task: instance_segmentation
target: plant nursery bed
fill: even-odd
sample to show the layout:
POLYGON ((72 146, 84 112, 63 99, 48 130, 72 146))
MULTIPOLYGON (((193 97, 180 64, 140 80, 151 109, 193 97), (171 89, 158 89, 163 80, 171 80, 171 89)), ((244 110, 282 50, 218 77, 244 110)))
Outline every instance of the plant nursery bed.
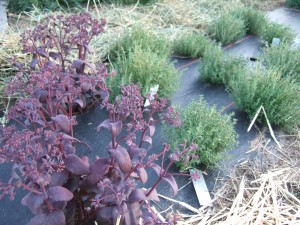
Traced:
MULTIPOLYGON (((249 150, 251 140, 252 142, 258 134, 254 127, 248 132, 250 121, 246 114, 240 111, 235 105, 232 99, 223 85, 211 85, 201 80, 198 69, 202 60, 172 57, 171 60, 174 61, 175 68, 182 72, 181 77, 180 87, 171 99, 172 104, 178 107, 186 107, 193 100, 198 100, 201 94, 210 106, 216 105, 217 109, 224 109, 223 113, 234 113, 234 118, 238 120, 234 128, 238 134, 238 140, 239 144, 236 148, 226 152, 226 156, 219 169, 209 169, 205 171, 204 179, 210 192, 214 189, 216 180, 219 177, 225 176, 227 168, 231 168, 240 163, 254 157, 255 153, 249 154, 245 153, 249 150)), ((105 110, 100 108, 100 106, 96 106, 86 113, 76 117, 78 124, 75 128, 74 132, 74 136, 84 142, 88 143, 93 150, 91 151, 83 145, 76 145, 78 155, 87 155, 91 161, 95 160, 96 156, 109 156, 105 148, 111 140, 110 133, 103 129, 98 132, 96 128, 103 121, 108 118, 105 110)), ((171 187, 162 182, 158 187, 158 193, 162 196, 160 202, 153 204, 157 211, 164 215, 171 212, 191 213, 192 209, 199 209, 200 207, 192 182, 187 176, 175 177, 179 188, 179 192, 174 198, 171 187), (185 206, 171 200, 176 200, 187 204, 194 208, 189 210, 185 206)), ((18 191, 14 201, 12 203, 7 196, 0 201, 0 225, 9 224, 24 225, 31 219, 33 215, 28 208, 21 205, 20 202, 26 191, 18 191)), ((257 58, 261 52, 262 43, 260 38, 254 36, 250 36, 229 47, 225 47, 225 51, 229 54, 233 54, 242 56, 247 59, 251 57, 257 58)), ((271 19, 290 26, 300 35, 300 12, 289 9, 281 8, 268 13, 271 19)), ((153 153, 157 153, 161 152, 163 144, 165 141, 162 134, 162 126, 160 123, 156 128, 153 138, 155 140, 152 147, 153 153)), ((9 179, 11 166, 6 164, 0 164, 0 179, 5 181, 9 179)), ((149 178, 146 184, 146 188, 155 182, 157 176, 153 170, 148 170, 148 176, 149 178)), ((173 165, 169 172, 179 173, 178 169, 173 165)))

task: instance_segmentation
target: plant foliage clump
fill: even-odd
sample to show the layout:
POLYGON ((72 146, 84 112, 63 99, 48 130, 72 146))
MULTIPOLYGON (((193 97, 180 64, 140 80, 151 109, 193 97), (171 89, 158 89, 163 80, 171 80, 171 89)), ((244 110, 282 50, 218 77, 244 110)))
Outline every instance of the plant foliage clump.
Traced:
POLYGON ((29 11, 33 10, 34 7, 41 9, 55 10, 61 7, 68 8, 79 6, 82 4, 87 2, 87 0, 38 0, 9 0, 8 3, 8 10, 12 12, 19 13, 23 11, 29 11))
POLYGON ((214 84, 224 84, 228 89, 230 81, 235 79, 239 74, 243 73, 243 69, 246 63, 245 60, 239 57, 231 56, 225 56, 223 52, 221 47, 217 45, 208 46, 199 65, 200 78, 207 82, 214 84))
POLYGON ((112 61, 116 61, 119 56, 128 55, 130 51, 131 51, 137 46, 144 50, 149 51, 166 58, 170 56, 171 50, 171 45, 163 38, 157 36, 151 32, 143 29, 139 26, 135 26, 132 30, 127 30, 124 35, 123 35, 113 43, 109 50, 109 59, 112 61))
POLYGON ((275 22, 268 22, 264 27, 264 29, 262 29, 261 35, 263 39, 266 43, 270 45, 272 42, 273 38, 278 38, 283 42, 287 43, 292 44, 296 36, 295 32, 289 27, 286 26, 275 22))
POLYGON ((267 23, 267 20, 265 15, 263 12, 253 8, 247 7, 241 7, 243 8, 238 8, 231 12, 235 17, 240 19, 244 20, 245 25, 247 30, 247 33, 256 35, 260 35, 264 27, 267 23))
POLYGON ((208 32, 212 35, 213 38, 222 43, 224 45, 226 45, 235 41, 245 36, 245 35, 247 31, 245 23, 245 21, 230 14, 224 14, 210 25, 208 32))
MULTIPOLYGON (((239 108, 248 114, 249 118, 253 118, 258 109, 263 105, 267 114, 269 120, 271 124, 278 126, 288 131, 293 131, 294 125, 299 125, 300 117, 300 101, 299 86, 289 77, 282 78, 281 73, 277 69, 264 70, 256 68, 254 71, 250 70, 248 72, 231 83, 233 99, 239 108)), ((265 121, 262 116, 259 121, 263 122, 265 121)))
POLYGON ((175 92, 178 86, 179 82, 179 74, 172 64, 171 65, 167 59, 149 50, 144 50, 138 45, 133 48, 126 57, 124 53, 123 56, 118 57, 116 64, 117 75, 109 79, 108 82, 109 87, 112 89, 113 93, 117 93, 118 87, 122 85, 133 83, 140 83, 142 88, 142 93, 143 95, 147 94, 150 90, 150 88, 156 85, 159 85, 158 94, 163 97, 170 97, 171 94, 175 92))
POLYGON ((103 2, 108 3, 113 3, 119 5, 130 5, 140 3, 138 4, 144 5, 149 4, 154 2, 156 0, 102 0, 103 2))
POLYGON ((167 140, 171 140, 173 145, 176 146, 186 139, 187 143, 193 143, 197 144, 198 148, 196 152, 197 157, 195 158, 191 157, 191 161, 179 161, 177 164, 181 170, 186 170, 190 168, 193 168, 198 165, 203 163, 209 166, 213 166, 222 158, 224 151, 229 150, 235 147, 237 143, 237 133, 235 132, 234 125, 237 122, 232 118, 233 114, 222 114, 222 111, 218 111, 215 106, 209 107, 203 97, 200 97, 199 101, 193 101, 186 107, 179 110, 182 124, 181 127, 175 128, 169 128, 165 129, 166 136, 167 140))
POLYGON ((201 34, 193 33, 187 33, 176 39, 173 42, 173 44, 172 49, 174 54, 178 56, 183 56, 192 58, 201 57, 202 57, 207 46, 210 45, 210 40, 205 36, 201 34))
POLYGON ((286 0, 285 5, 288 7, 299 9, 300 9, 300 0, 286 0))
MULTIPOLYGON (((49 16, 32 30, 23 33, 21 43, 24 52, 33 55, 29 67, 16 63, 19 71, 6 88, 7 94, 20 94, 16 104, 10 108, 5 118, 12 122, 7 126, 0 125, 0 163, 12 163, 11 179, 0 183, 0 199, 7 195, 13 200, 17 189, 22 188, 28 192, 21 200, 22 205, 27 206, 35 216, 26 225, 38 225, 42 224, 57 225, 73 224, 77 225, 98 223, 128 225, 139 224, 141 219, 146 224, 157 224, 161 222, 150 207, 149 201, 160 201, 156 189, 161 181, 168 183, 176 196, 178 188, 174 175, 191 175, 179 173, 173 174, 168 170, 176 161, 190 161, 189 155, 194 159, 197 146, 191 142, 189 146, 183 143, 180 151, 166 156, 171 147, 166 143, 158 154, 148 154, 152 147, 156 123, 165 122, 175 127, 182 125, 179 116, 172 106, 167 106, 168 100, 155 96, 145 95, 150 105, 144 109, 144 98, 141 94, 141 88, 134 84, 121 87, 121 94, 112 105, 108 100, 108 91, 106 87, 106 79, 109 75, 104 64, 94 65, 87 61, 87 56, 91 51, 89 44, 91 39, 104 31, 105 20, 98 21, 85 12, 80 15, 62 16, 49 16), (99 102, 107 111, 107 119, 99 122, 97 130, 106 129, 110 134, 111 140, 107 145, 108 157, 97 157, 93 162, 86 156, 79 157, 76 153, 76 144, 82 144, 91 150, 89 145, 74 137, 74 127, 77 123, 73 107, 86 108, 88 99, 99 102), (146 189, 141 188, 148 181, 148 169, 152 169, 157 175, 156 181, 146 189)), ((168 217, 168 224, 174 224, 177 217, 168 217)), ((197 179, 197 173, 191 176, 197 179)))
POLYGON ((275 67, 279 70, 281 71, 282 76, 290 76, 294 78, 299 82, 300 80, 300 53, 299 48, 291 48, 291 45, 287 43, 282 43, 278 46, 273 45, 264 47, 264 53, 262 57, 263 64, 267 67, 270 68, 275 67))

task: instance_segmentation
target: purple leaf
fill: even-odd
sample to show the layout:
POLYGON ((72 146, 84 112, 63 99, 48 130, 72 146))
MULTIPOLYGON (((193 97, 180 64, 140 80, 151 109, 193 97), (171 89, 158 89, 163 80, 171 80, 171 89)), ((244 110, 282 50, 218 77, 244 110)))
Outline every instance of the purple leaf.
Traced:
POLYGON ((81 108, 84 108, 84 104, 82 99, 76 99, 74 102, 78 104, 81 108))
POLYGON ((82 160, 77 156, 73 154, 69 154, 71 155, 67 155, 65 159, 65 166, 69 171, 75 175, 81 175, 88 174, 90 172, 89 169, 89 165, 85 162, 82 160))
POLYGON ((44 47, 38 47, 37 50, 37 55, 38 53, 41 57, 48 58, 49 56, 47 52, 46 52, 44 47))
POLYGON ((98 131, 103 127, 109 130, 110 132, 112 129, 112 128, 110 124, 110 120, 108 119, 106 120, 105 120, 97 127, 97 131, 98 131))
POLYGON ((102 100, 107 101, 109 97, 109 93, 106 89, 106 91, 101 90, 100 93, 102 100))
POLYGON ((114 157, 117 161, 120 168, 122 172, 126 173, 130 171, 132 166, 130 157, 128 152, 124 147, 118 146, 118 148, 116 149, 110 149, 109 151, 112 157, 114 157))
POLYGON ((85 44, 83 45, 84 47, 88 52, 88 53, 92 54, 93 52, 90 46, 85 44))
POLYGON ((154 164, 151 168, 155 171, 158 176, 162 175, 160 174, 164 172, 165 171, 161 169, 161 167, 156 164, 154 164))
POLYGON ((122 122, 120 121, 118 121, 114 123, 110 123, 111 127, 112 135, 115 137, 117 137, 120 133, 122 130, 122 122))
POLYGON ((172 189, 173 190, 173 194, 176 195, 178 192, 178 186, 176 181, 172 175, 168 174, 166 174, 163 178, 164 181, 168 182, 172 189))
POLYGON ((129 203, 133 203, 141 201, 147 199, 147 197, 144 190, 142 189, 135 189, 130 193, 129 198, 129 203))
POLYGON ((55 172, 51 174, 51 180, 49 184, 50 187, 57 186, 62 186, 67 181, 68 177, 68 172, 65 170, 61 171, 63 172, 55 172))
POLYGON ((43 67, 47 68, 52 67, 56 64, 55 63, 49 60, 45 63, 45 66, 43 67))
POLYGON ((143 168, 139 168, 138 167, 137 172, 142 183, 145 184, 146 183, 148 179, 148 175, 145 169, 142 167, 143 168))
POLYGON ((155 131, 155 126, 154 125, 150 125, 149 128, 149 136, 152 137, 154 135, 155 131))
POLYGON ((71 124, 69 119, 68 116, 61 114, 58 115, 54 117, 51 117, 52 122, 53 121, 61 128, 65 131, 68 132, 70 132, 71 124))
POLYGON ((78 60, 74 60, 72 64, 73 67, 77 69, 81 69, 82 65, 86 62, 84 60, 76 59, 78 60))
POLYGON ((27 224, 28 225, 65 225, 65 219, 64 212, 61 210, 57 210, 47 213, 39 214, 32 218, 27 224))
POLYGON ((45 123, 43 120, 38 120, 35 122, 43 127, 45 127, 46 124, 45 123))
POLYGON ((35 70, 36 65, 40 60, 38 58, 34 58, 31 62, 30 64, 30 68, 33 70, 35 70))
POLYGON ((91 172, 91 174, 89 174, 87 178, 88 180, 91 184, 95 184, 106 175, 110 167, 110 163, 109 159, 105 158, 100 158, 102 159, 97 159, 94 163, 90 168, 91 172))
POLYGON ((45 198, 44 199, 44 194, 38 194, 30 192, 23 197, 21 201, 22 205, 27 206, 31 211, 31 212, 36 214, 41 207, 43 203, 45 198))
POLYGON ((153 190, 148 197, 148 199, 156 201, 160 201, 158 194, 156 189, 153 189, 153 190))
POLYGON ((64 151, 66 155, 73 154, 74 154, 76 150, 74 146, 72 144, 71 140, 69 140, 63 139, 61 143, 62 143, 62 146, 64 151))
POLYGON ((55 60, 58 58, 60 58, 60 54, 55 52, 49 52, 49 57, 53 58, 55 60))
POLYGON ((63 201, 70 201, 73 197, 73 193, 69 191, 69 190, 61 186, 53 186, 55 187, 50 187, 48 191, 49 200, 52 202, 63 201))
POLYGON ((92 69, 95 74, 97 73, 95 65, 92 64, 88 62, 84 62, 85 64, 86 65, 92 69))
POLYGON ((136 160, 139 161, 146 156, 147 152, 147 150, 143 148, 130 148, 128 151, 129 154, 132 160, 136 160))

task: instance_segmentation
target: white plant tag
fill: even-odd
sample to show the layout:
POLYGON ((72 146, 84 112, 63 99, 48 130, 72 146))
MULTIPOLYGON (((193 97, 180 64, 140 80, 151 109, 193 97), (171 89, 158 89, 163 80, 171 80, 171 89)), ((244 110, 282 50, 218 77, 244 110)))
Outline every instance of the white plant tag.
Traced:
MULTIPOLYGON (((150 88, 150 100, 153 100, 154 99, 154 95, 157 93, 159 86, 160 85, 156 85, 150 88)), ((150 102, 147 98, 144 105, 144 107, 146 107, 150 106, 150 102)))
POLYGON ((192 181, 195 189, 198 200, 200 205, 204 207, 209 206, 212 202, 211 196, 210 195, 206 184, 202 173, 200 170, 194 169, 189 172, 197 173, 200 178, 201 179, 195 180, 193 179, 192 181))

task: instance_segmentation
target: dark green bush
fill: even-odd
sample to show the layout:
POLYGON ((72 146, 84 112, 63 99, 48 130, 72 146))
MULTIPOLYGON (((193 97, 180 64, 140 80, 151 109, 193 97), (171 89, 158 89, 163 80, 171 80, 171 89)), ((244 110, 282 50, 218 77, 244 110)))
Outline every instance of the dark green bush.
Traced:
POLYGON ((297 9, 300 9, 300 0, 286 0, 285 4, 287 8, 288 7, 295 8, 297 9))
MULTIPOLYGON (((281 78, 281 73, 275 69, 269 70, 264 70, 257 68, 254 70, 249 70, 248 72, 231 83, 233 99, 239 108, 247 113, 251 120, 261 105, 263 105, 266 111, 270 123, 284 129, 289 132, 293 131, 294 125, 299 125, 300 119, 300 97, 299 86, 289 77, 281 78)), ((261 116, 259 119, 261 122, 265 122, 264 117, 261 116)))
POLYGON ((268 22, 264 27, 262 30, 261 35, 265 42, 266 40, 267 44, 271 44, 273 39, 274 38, 278 38, 283 42, 289 43, 289 44, 293 43, 294 40, 296 36, 295 32, 289 27, 285 26, 286 25, 279 24, 275 22, 268 22))
POLYGON ((240 73, 243 73, 243 70, 246 63, 244 59, 238 57, 232 56, 224 55, 223 51, 221 47, 217 45, 211 45, 207 47, 207 48, 199 65, 199 70, 201 79, 207 82, 214 84, 225 84, 226 87, 230 89, 229 85, 230 81, 235 79, 240 73))
POLYGON ((209 34, 211 34, 213 38, 220 42, 224 45, 226 45, 235 41, 245 36, 247 30, 246 27, 244 20, 236 17, 230 14, 225 14, 212 23, 208 30, 209 34))
POLYGON ((205 36, 201 34, 193 33, 186 33, 180 37, 179 38, 174 40, 173 43, 172 50, 173 48, 173 54, 180 56, 190 57, 191 58, 202 57, 206 48, 210 43, 211 41, 205 36))
POLYGON ((128 55, 129 52, 137 46, 141 46, 139 47, 147 51, 151 51, 161 56, 166 58, 170 55, 171 51, 171 46, 169 42, 165 39, 157 36, 149 31, 145 30, 138 26, 137 27, 133 27, 132 30, 127 30, 124 35, 113 43, 109 50, 109 56, 110 60, 115 61, 118 57, 120 55, 124 55, 122 54, 128 55))
POLYGON ((300 49, 298 48, 291 48, 290 44, 286 43, 283 43, 278 46, 266 46, 264 49, 264 53, 262 57, 263 64, 267 67, 269 68, 273 67, 277 67, 281 72, 283 77, 284 76, 290 76, 294 78, 299 82, 300 80, 300 49))
POLYGON ((87 0, 9 0, 8 3, 8 10, 12 12, 19 13, 23 11, 29 11, 33 10, 33 5, 38 8, 41 9, 55 10, 59 8, 60 6, 66 8, 70 8, 75 7, 87 2, 87 0))
POLYGON ((197 154, 199 158, 190 160, 191 163, 181 162, 177 163, 181 170, 186 170, 194 167, 202 163, 206 164, 208 166, 213 166, 222 158, 224 151, 232 149, 237 145, 237 134, 234 129, 234 124, 237 122, 232 118, 232 114, 222 114, 222 111, 218 111, 215 106, 209 107, 203 97, 200 97, 199 101, 192 101, 187 107, 179 109, 182 125, 181 127, 175 128, 164 127, 165 138, 172 143, 172 147, 174 148, 179 144, 186 140, 188 144, 193 142, 198 145, 197 154))
POLYGON ((233 16, 234 16, 240 19, 244 20, 245 25, 247 30, 247 33, 251 34, 260 35, 262 31, 262 30, 267 23, 267 20, 265 15, 263 12, 253 8, 247 7, 241 7, 243 8, 238 8, 231 12, 233 16))
POLYGON ((113 93, 118 93, 118 86, 126 84, 136 83, 139 82, 142 88, 142 95, 149 93, 151 87, 158 84, 159 86, 158 94, 162 97, 170 97, 171 94, 175 92, 178 85, 179 77, 179 73, 169 61, 168 59, 153 52, 149 49, 144 49, 137 45, 134 49, 130 50, 127 56, 124 54, 119 56, 115 64, 114 65, 117 71, 117 75, 108 79, 108 86, 112 89, 113 93))

